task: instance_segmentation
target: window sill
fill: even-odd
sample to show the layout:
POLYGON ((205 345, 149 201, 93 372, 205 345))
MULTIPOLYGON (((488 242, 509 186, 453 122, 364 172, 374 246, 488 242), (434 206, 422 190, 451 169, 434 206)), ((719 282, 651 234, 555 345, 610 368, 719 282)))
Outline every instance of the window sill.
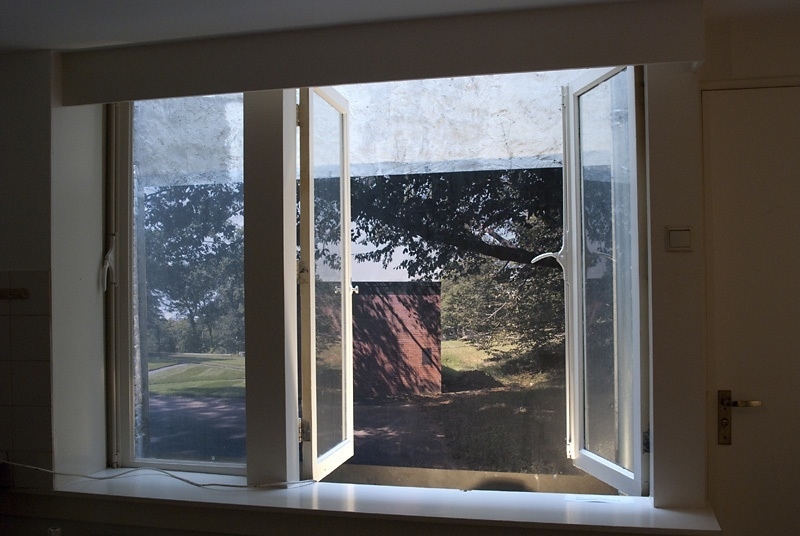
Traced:
MULTIPOLYGON (((328 483, 311 483, 286 489, 228 488, 201 488, 157 473, 139 472, 116 479, 102 481, 81 479, 57 486, 57 493, 91 495, 145 501, 210 505, 227 510, 254 509, 281 511, 308 511, 323 514, 401 518, 411 520, 462 523, 474 525, 497 525, 544 529, 569 529, 573 530, 649 534, 717 534, 720 529, 711 509, 655 509, 651 498, 616 496, 436 489, 328 483)), ((195 482, 245 485, 244 477, 186 473, 176 473, 195 482)), ((118 470, 106 470, 92 476, 110 476, 122 472, 118 470)))

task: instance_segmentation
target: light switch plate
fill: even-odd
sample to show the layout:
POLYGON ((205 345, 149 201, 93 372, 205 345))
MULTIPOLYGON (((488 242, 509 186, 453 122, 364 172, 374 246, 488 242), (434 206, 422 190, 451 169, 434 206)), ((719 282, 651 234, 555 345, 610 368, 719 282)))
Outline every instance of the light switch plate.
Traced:
POLYGON ((693 248, 693 230, 692 226, 665 226, 665 247, 668 252, 691 252, 693 248))

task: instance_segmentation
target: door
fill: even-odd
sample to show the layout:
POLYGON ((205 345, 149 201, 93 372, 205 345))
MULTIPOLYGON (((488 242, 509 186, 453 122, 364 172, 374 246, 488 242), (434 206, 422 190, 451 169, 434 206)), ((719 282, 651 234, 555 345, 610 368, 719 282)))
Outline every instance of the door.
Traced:
POLYGON ((796 512, 800 501, 800 467, 797 450, 800 445, 800 407, 795 396, 800 378, 800 87, 710 91, 703 92, 703 109, 707 236, 709 392, 709 496, 725 536, 767 534, 772 536, 800 534, 800 518, 796 512), (717 390, 730 388, 734 400, 761 399, 762 407, 731 408, 731 445, 717 444, 717 390))
POLYGON ((347 147, 347 101, 331 89, 305 88, 300 90, 299 122, 300 128, 300 260, 299 273, 300 297, 300 327, 302 439, 302 477, 319 481, 354 454, 353 412, 351 280, 350 275, 350 183, 347 147))

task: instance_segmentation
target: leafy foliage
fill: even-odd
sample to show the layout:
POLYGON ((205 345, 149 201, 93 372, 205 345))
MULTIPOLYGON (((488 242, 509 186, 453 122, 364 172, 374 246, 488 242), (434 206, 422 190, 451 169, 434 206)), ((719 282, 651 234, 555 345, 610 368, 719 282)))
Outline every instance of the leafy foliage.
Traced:
POLYGON ((146 275, 149 294, 148 323, 158 339, 160 351, 202 352, 211 351, 237 352, 243 349, 244 339, 243 296, 243 229, 238 221, 243 213, 243 191, 241 182, 155 188, 144 194, 144 239, 146 254, 146 275))
MULTIPOLYGON (((560 168, 533 170, 504 170, 355 178, 352 183, 352 235, 354 242, 369 246, 368 251, 356 255, 356 260, 380 261, 385 267, 395 264, 419 280, 441 279, 443 296, 442 319, 444 337, 449 338, 466 337, 485 348, 503 346, 515 349, 513 354, 498 356, 506 366, 530 368, 556 366, 563 364, 563 331, 564 309, 562 272, 553 259, 531 266, 531 260, 540 253, 559 251, 562 238, 562 181, 560 168)), ((333 181, 316 181, 317 195, 334 198, 333 181)), ((318 220, 331 221, 323 203, 318 203, 324 209, 316 215, 318 220)), ((329 228, 330 233, 338 233, 338 228, 329 228)))
MULTIPOLYGON (((540 253, 560 250, 562 236, 562 186, 561 169, 507 170, 354 178, 351 185, 352 240, 370 247, 355 259, 398 265, 420 280, 442 279, 443 298, 443 333, 446 338, 468 338, 485 348, 513 348, 513 353, 499 357, 505 366, 527 368, 559 365, 563 354, 563 283, 561 271, 553 261, 531 265, 531 260, 540 253)), ((243 231, 239 222, 243 213, 242 184, 212 184, 158 188, 147 192, 144 199, 150 332, 160 351, 202 352, 213 351, 236 352, 244 348, 243 295, 243 231)), ((339 187, 337 179, 315 180, 316 257, 333 269, 338 269, 342 263, 334 246, 339 240, 339 187)))

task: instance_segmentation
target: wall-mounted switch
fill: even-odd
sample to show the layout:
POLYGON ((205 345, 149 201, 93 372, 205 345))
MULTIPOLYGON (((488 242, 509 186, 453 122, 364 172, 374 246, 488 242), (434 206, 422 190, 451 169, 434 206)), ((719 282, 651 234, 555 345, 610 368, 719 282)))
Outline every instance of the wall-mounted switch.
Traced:
POLYGON ((688 252, 692 251, 693 245, 692 226, 683 226, 677 227, 669 226, 665 228, 665 240, 666 250, 672 252, 688 252))

